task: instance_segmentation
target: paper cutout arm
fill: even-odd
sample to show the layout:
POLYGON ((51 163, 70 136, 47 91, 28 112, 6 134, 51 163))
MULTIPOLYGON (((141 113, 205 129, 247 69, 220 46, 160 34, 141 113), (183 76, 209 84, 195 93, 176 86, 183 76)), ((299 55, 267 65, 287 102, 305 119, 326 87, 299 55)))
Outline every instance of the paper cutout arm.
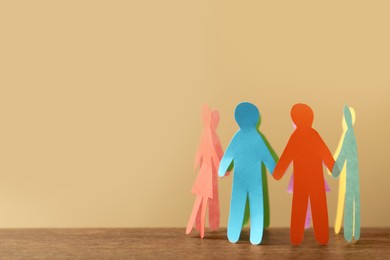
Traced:
POLYGON ((276 165, 276 162, 271 153, 269 149, 266 146, 265 151, 265 155, 263 159, 264 164, 268 170, 271 175, 273 175, 274 170, 276 165))
POLYGON ((345 163, 345 158, 346 160, 344 145, 345 147, 345 138, 344 138, 339 155, 338 155, 334 166, 332 170, 332 176, 336 178, 339 177, 339 176, 341 172, 340 170, 342 170, 345 163))
MULTIPOLYGON (((215 143, 215 149, 218 155, 219 162, 221 160, 224 154, 220 140, 218 136, 216 135, 212 137, 215 139, 213 140, 215 143)), ((230 171, 231 171, 233 167, 232 163, 227 170, 227 173, 226 171, 225 176, 229 176, 230 175, 230 171)))
POLYGON ((234 158, 234 153, 233 155, 235 148, 234 150, 235 144, 235 139, 234 136, 231 142, 227 148, 220 162, 220 164, 218 170, 218 176, 221 177, 225 176, 230 166, 233 162, 234 158))
POLYGON ((331 172, 334 167, 335 163, 333 156, 325 143, 322 139, 319 134, 317 134, 317 138, 319 143, 318 147, 321 158, 326 166, 331 172))
POLYGON ((293 135, 289 140, 277 164, 275 168, 273 173, 273 177, 277 180, 281 179, 285 173, 287 169, 291 163, 293 159, 293 148, 292 150, 293 144, 293 135))
MULTIPOLYGON (((335 152, 334 151, 333 158, 335 159, 337 158, 341 150, 341 149, 345 135, 345 130, 342 134, 342 136, 339 142, 335 152)), ((332 175, 332 171, 328 170, 327 169, 328 175, 332 175)), ((341 172, 341 169, 340 170, 341 172)))
POLYGON ((221 159, 222 158, 224 153, 223 152, 222 146, 221 146, 219 138, 217 136, 213 136, 213 138, 217 139, 215 141, 215 149, 219 159, 221 159))

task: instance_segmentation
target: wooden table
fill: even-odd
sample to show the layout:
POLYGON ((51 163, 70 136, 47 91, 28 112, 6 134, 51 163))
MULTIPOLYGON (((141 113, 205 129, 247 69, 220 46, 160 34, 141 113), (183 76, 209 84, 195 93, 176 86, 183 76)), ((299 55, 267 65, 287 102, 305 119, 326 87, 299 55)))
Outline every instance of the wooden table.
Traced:
POLYGON ((205 239, 198 238, 198 233, 194 230, 191 235, 186 236, 184 228, 157 229, 147 228, 133 229, 129 228, 107 229, 99 228, 97 229, 0 229, 0 259, 61 259, 65 258, 80 259, 94 259, 98 258, 111 259, 184 259, 190 258, 225 259, 241 259, 245 258, 264 259, 355 259, 390 259, 390 228, 363 228, 360 242, 349 244, 345 242, 342 234, 335 237, 332 229, 329 245, 325 246, 320 246, 315 243, 312 229, 305 231, 305 239, 301 246, 291 246, 289 239, 289 228, 272 228, 265 231, 262 244, 258 246, 250 245, 248 229, 244 229, 238 244, 231 244, 226 237, 226 228, 216 232, 207 231, 205 239))

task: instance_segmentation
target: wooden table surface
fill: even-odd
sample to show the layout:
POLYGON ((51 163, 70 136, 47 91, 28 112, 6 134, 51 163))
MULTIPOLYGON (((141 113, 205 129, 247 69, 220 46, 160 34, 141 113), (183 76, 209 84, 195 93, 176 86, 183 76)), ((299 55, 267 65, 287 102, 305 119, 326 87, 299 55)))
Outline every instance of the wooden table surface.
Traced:
POLYGON ((215 259, 241 259, 245 258, 268 259, 363 259, 390 259, 390 228, 363 228, 361 234, 361 240, 350 244, 346 243, 342 235, 335 236, 332 229, 329 245, 325 246, 316 245, 312 229, 305 231, 305 240, 300 246, 291 246, 289 239, 289 228, 271 228, 265 231, 262 245, 254 246, 249 243, 249 229, 244 229, 240 241, 236 244, 231 244, 226 237, 226 228, 216 232, 207 231, 205 239, 198 238, 198 233, 194 230, 191 235, 185 236, 185 228, 142 228, 138 229, 130 228, 122 228, 108 229, 98 228, 96 229, 0 229, 0 259, 62 259, 66 258, 77 259, 183 259, 189 258, 194 259, 200 258, 215 259))

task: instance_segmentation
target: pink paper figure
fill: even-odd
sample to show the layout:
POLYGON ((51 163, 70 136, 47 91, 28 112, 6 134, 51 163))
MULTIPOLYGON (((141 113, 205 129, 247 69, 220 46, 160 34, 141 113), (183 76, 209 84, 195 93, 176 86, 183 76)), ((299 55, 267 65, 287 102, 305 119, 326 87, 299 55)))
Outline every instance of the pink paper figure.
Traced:
POLYGON ((218 194, 217 171, 219 167, 219 161, 223 154, 222 148, 215 132, 219 121, 219 116, 218 112, 212 113, 210 109, 207 105, 202 105, 202 111, 203 129, 199 146, 195 158, 195 162, 194 169, 196 170, 199 165, 199 172, 191 192, 196 195, 196 199, 194 205, 186 230, 186 234, 190 233, 195 223, 200 233, 200 237, 203 239, 204 235, 205 221, 207 207, 209 203, 209 223, 211 229, 217 229, 219 226, 219 205, 218 194))
MULTIPOLYGON (((305 229, 307 229, 311 227, 311 214, 310 203, 309 201, 306 216, 305 225, 305 229)), ((290 180, 287 190, 288 193, 293 193, 294 179, 294 177, 292 173, 290 180)), ((325 179, 325 188, 326 192, 330 192, 330 188, 325 179)))
MULTIPOLYGON (((209 205, 208 209, 209 217, 209 223, 210 229, 214 231, 219 228, 220 220, 219 194, 218 193, 218 168, 213 168, 212 174, 213 194, 213 198, 209 198, 209 205)), ((218 156, 219 162, 222 157, 224 152, 219 138, 216 132, 219 123, 220 117, 219 112, 215 109, 212 113, 211 124, 212 138, 215 150, 218 156)), ((195 222, 195 227, 199 232, 201 229, 201 213, 199 210, 195 222)), ((227 171, 226 176, 227 176, 231 173, 227 171)))

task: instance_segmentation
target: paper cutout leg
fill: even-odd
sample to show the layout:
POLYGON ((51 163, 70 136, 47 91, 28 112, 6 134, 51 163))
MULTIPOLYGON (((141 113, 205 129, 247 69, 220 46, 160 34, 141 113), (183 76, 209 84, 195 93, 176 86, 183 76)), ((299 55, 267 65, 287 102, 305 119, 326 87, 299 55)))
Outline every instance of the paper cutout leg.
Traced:
POLYGON ((262 240, 263 235, 264 223, 264 215, 263 196, 263 192, 261 188, 259 189, 255 189, 248 193, 250 208, 250 214, 251 218, 250 222, 250 242, 255 245, 260 244, 262 240))
POLYGON ((297 245, 298 245, 303 241, 304 235, 304 226, 307 209, 308 201, 309 199, 308 194, 304 193, 296 192, 293 195, 293 200, 292 204, 295 205, 292 207, 291 222, 291 231, 290 236, 292 244, 297 245))
POLYGON ((201 217, 201 221, 200 226, 201 224, 200 237, 203 238, 204 238, 205 222, 207 206, 208 202, 208 198, 204 197, 203 196, 202 207, 201 217))
POLYGON ((228 240, 233 243, 236 243, 239 239, 241 232, 242 226, 245 207, 246 203, 247 193, 233 188, 231 200, 230 210, 229 217, 227 232, 228 240))
POLYGON ((326 245, 328 243, 329 239, 329 227, 327 207, 325 190, 324 192, 317 192, 313 193, 310 197, 311 206, 312 210, 313 224, 314 231, 317 242, 322 245, 326 245))
POLYGON ((262 174, 263 192, 263 196, 264 214, 264 228, 268 228, 270 225, 270 205, 269 200, 268 183, 266 171, 266 168, 264 164, 262 164, 262 174))
MULTIPOLYGON (((307 229, 311 227, 311 221, 312 221, 310 205, 310 201, 309 200, 307 211, 305 223, 305 229, 307 229)), ((294 174, 292 174, 290 180, 287 190, 288 193, 293 193, 294 179, 294 174)), ((325 182, 325 188, 326 192, 329 192, 330 190, 330 188, 326 181, 325 182)))
MULTIPOLYGON (((308 206, 305 221, 305 229, 306 229, 310 228, 311 224, 311 216, 310 203, 309 201, 308 206)), ((291 175, 291 176, 287 190, 288 193, 293 193, 294 179, 294 174, 291 175)))
MULTIPOLYGON (((209 223, 210 229, 214 231, 218 229, 219 228, 220 220, 220 212, 219 201, 218 188, 213 188, 213 198, 209 199, 209 223)), ((213 181, 214 183, 214 178, 213 181)))
MULTIPOLYGON (((199 233, 201 229, 201 210, 198 210, 198 212, 196 216, 195 223, 195 228, 199 233)), ((200 209, 202 206, 202 201, 199 207, 200 209)))
MULTIPOLYGON (((212 231, 216 231, 219 227, 220 223, 220 211, 219 202, 218 187, 217 178, 217 174, 215 171, 215 176, 213 176, 213 198, 208 199, 208 210, 209 224, 210 228, 212 231)), ((201 223, 201 213, 199 210, 198 213, 196 217, 195 226, 197 231, 200 231, 201 223)))
POLYGON ((344 211, 345 198, 346 188, 346 167, 344 166, 340 174, 339 185, 338 197, 337 208, 335 224, 334 230, 336 234, 340 234, 339 233, 341 229, 344 211))
MULTIPOLYGON (((207 198, 202 198, 204 199, 200 199, 200 202, 198 207, 197 207, 197 211, 195 219, 195 225, 196 230, 200 232, 200 237, 202 238, 204 237, 205 221, 207 206, 207 198)), ((194 224, 194 223, 192 223, 190 229, 189 227, 191 219, 190 217, 190 220, 187 226, 186 234, 189 234, 191 231, 194 224)), ((194 207, 194 211, 195 209, 196 204, 197 205, 198 201, 196 201, 194 207)), ((194 213, 193 211, 192 215, 194 213)))
POLYGON ((194 225, 196 217, 198 213, 200 206, 201 206, 202 198, 201 196, 197 196, 195 201, 193 209, 189 220, 186 229, 186 234, 189 234, 191 231, 194 225))
POLYGON ((356 241, 360 239, 360 194, 355 195, 347 196, 346 195, 345 208, 344 229, 344 237, 346 241, 351 242, 354 237, 356 241))
POLYGON ((250 215, 250 211, 249 198, 247 197, 244 216, 243 223, 242 227, 243 225, 243 227, 247 225, 249 223, 250 215))
POLYGON ((354 198, 351 196, 347 196, 346 198, 345 205, 345 209, 344 228, 344 236, 346 241, 350 242, 352 241, 353 231, 353 221, 351 221, 351 219, 353 220, 353 216, 354 198))
MULTIPOLYGON (((263 195, 264 215, 264 228, 268 228, 270 225, 270 206, 269 202, 268 183, 266 171, 266 168, 264 164, 262 164, 262 175, 263 191, 263 195)), ((250 217, 250 210, 248 198, 247 200, 244 217, 243 226, 243 227, 247 225, 249 223, 250 217)))
POLYGON ((360 239, 360 225, 361 227, 360 220, 360 193, 355 195, 355 201, 354 205, 355 213, 354 224, 355 222, 354 229, 354 238, 356 241, 360 239))

